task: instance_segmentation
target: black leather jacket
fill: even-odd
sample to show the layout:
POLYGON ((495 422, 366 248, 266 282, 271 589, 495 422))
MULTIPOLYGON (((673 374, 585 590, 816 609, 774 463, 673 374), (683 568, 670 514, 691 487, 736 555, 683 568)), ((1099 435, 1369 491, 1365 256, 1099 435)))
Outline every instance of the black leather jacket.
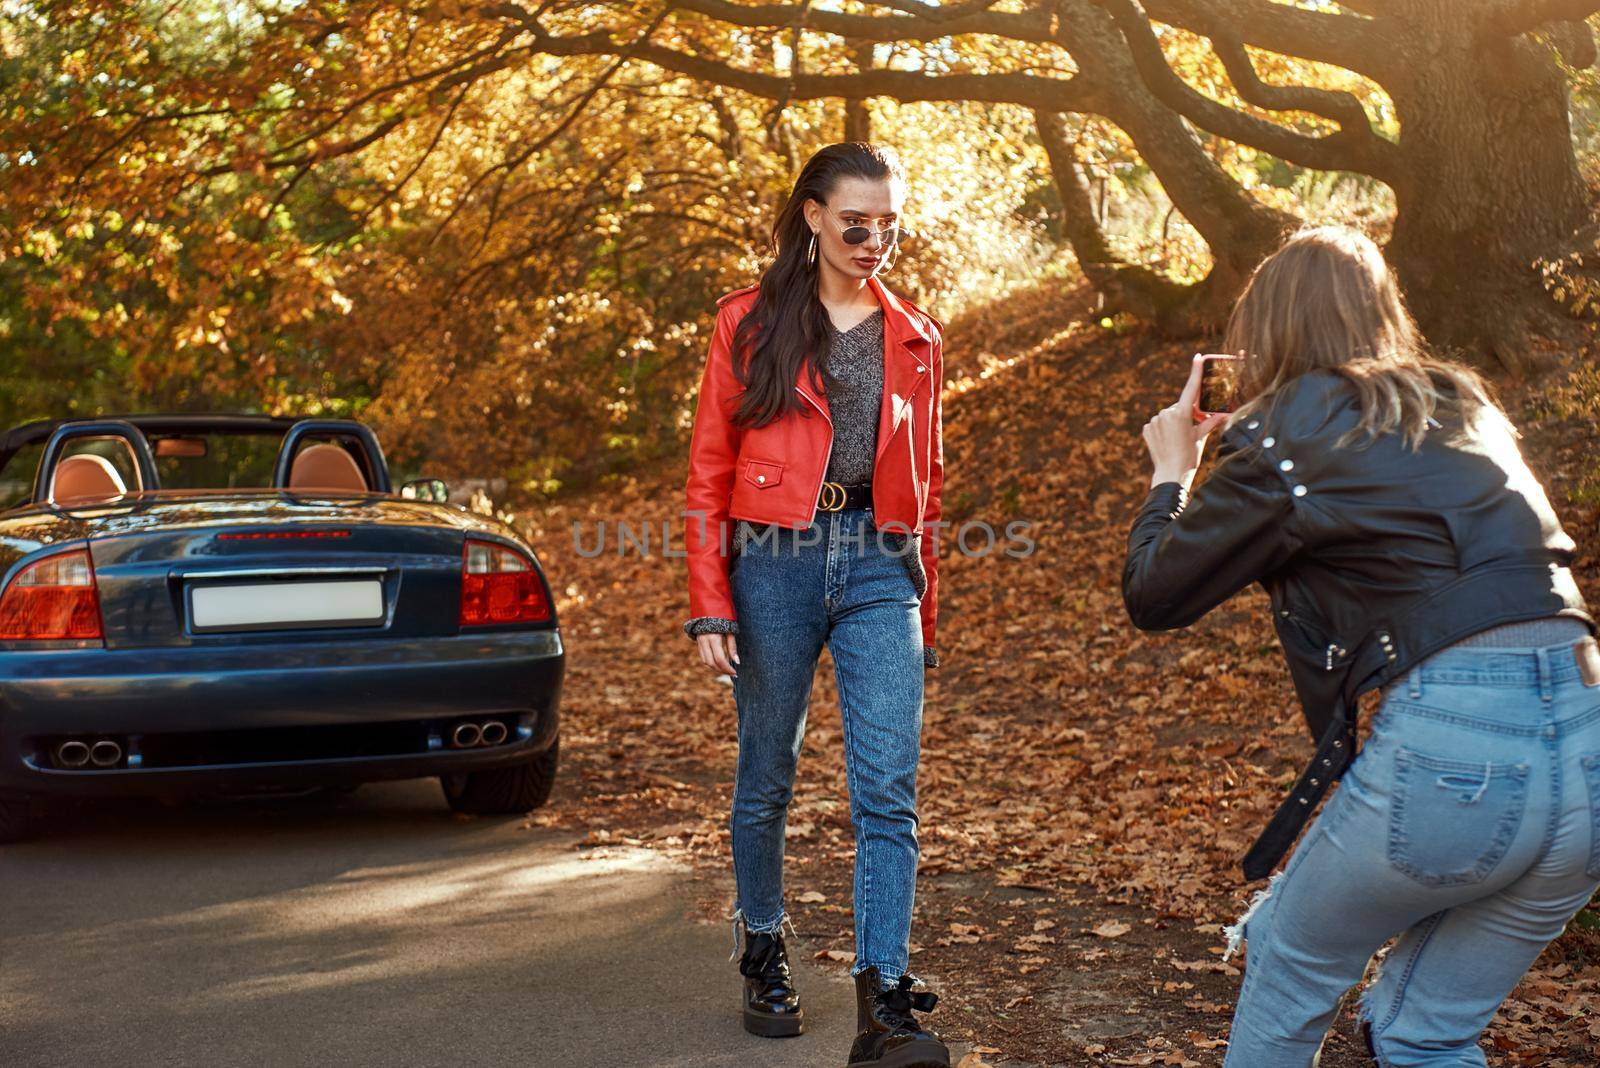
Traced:
POLYGON ((1569 569, 1576 550, 1521 455, 1510 425, 1495 417, 1480 418, 1465 433, 1456 425, 1434 425, 1415 453, 1395 434, 1338 449, 1333 443, 1360 418, 1354 387, 1336 372, 1316 370, 1283 387, 1269 411, 1236 423, 1221 434, 1215 468, 1190 496, 1175 481, 1154 486, 1133 524, 1123 578, 1124 601, 1134 624, 1146 631, 1185 627, 1248 585, 1259 581, 1270 596, 1274 622, 1308 725, 1320 746, 1291 795, 1243 861, 1247 878, 1263 878, 1287 849, 1322 795, 1354 757, 1356 700, 1362 693, 1388 684, 1423 659, 1468 635, 1501 624, 1556 615, 1578 618, 1598 630, 1569 569))

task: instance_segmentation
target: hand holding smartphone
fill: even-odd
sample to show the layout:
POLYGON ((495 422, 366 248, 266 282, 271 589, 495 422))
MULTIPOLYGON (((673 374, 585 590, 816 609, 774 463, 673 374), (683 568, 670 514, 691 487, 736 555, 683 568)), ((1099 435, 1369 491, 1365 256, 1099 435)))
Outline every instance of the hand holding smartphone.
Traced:
POLYGON ((1239 366, 1238 358, 1215 354, 1197 354, 1192 361, 1187 381, 1177 401, 1158 413, 1143 428, 1143 437, 1150 453, 1154 470, 1152 485, 1171 481, 1188 487, 1198 467, 1206 440, 1212 430, 1226 420, 1234 405, 1233 371, 1239 366), (1209 389, 1203 387, 1209 377, 1209 389))
POLYGON ((1203 422, 1211 416, 1230 414, 1238 405, 1237 394, 1237 376, 1240 365, 1240 357, 1222 354, 1196 354, 1193 359, 1200 368, 1200 385, 1193 408, 1195 422, 1203 422))

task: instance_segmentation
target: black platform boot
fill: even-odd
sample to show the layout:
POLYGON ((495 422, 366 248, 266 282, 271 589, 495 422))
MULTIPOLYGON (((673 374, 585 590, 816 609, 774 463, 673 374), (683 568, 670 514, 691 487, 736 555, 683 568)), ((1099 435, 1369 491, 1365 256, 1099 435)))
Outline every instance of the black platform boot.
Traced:
POLYGON ((745 977, 743 1019, 746 1032, 765 1037, 791 1037, 802 1033, 804 1020, 798 992, 794 988, 786 950, 781 933, 747 933, 745 950, 740 962, 740 972, 745 977))
POLYGON ((928 1012, 933 1010, 938 1000, 936 993, 911 991, 916 978, 908 975, 902 976, 895 987, 879 991, 880 974, 875 966, 855 975, 858 1033, 850 1052, 848 1068, 949 1068, 949 1050, 938 1037, 922 1028, 913 1015, 913 1011, 928 1012))

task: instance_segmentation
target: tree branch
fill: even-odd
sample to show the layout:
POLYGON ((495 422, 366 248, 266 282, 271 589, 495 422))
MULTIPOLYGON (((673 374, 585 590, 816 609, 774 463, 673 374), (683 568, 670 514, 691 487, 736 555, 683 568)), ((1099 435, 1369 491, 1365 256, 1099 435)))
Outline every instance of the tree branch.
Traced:
POLYGON ((307 131, 278 150, 279 155, 290 151, 333 130, 362 107, 379 98, 417 85, 434 78, 443 78, 438 87, 446 88, 475 81, 484 75, 502 69, 509 64, 509 59, 501 50, 515 38, 515 33, 502 33, 494 42, 442 65, 379 85, 351 99, 323 124, 307 131))
MULTIPOLYGON (((766 100, 889 97, 905 102, 952 101, 980 101, 1068 111, 1093 110, 1091 90, 1080 77, 1054 78, 1021 73, 927 75, 913 71, 879 69, 851 74, 780 76, 741 68, 652 43, 643 43, 634 48, 633 57, 669 71, 742 91, 766 100)), ((616 56, 624 49, 605 31, 567 37, 550 35, 529 18, 524 24, 537 36, 528 51, 559 56, 596 55, 616 56)), ((503 17, 522 19, 515 4, 496 4, 493 9, 503 17)))
POLYGON ((1393 16, 1406 6, 1409 0, 1339 0, 1338 6, 1342 9, 1360 16, 1375 18, 1393 16))
MULTIPOLYGON (((356 153, 380 140, 401 125, 406 119, 405 114, 396 114, 377 124, 361 136, 343 140, 319 147, 314 151, 291 157, 276 157, 262 161, 260 166, 269 171, 313 165, 335 158, 356 153)), ((249 161, 236 158, 225 163, 213 165, 197 172, 201 178, 210 178, 252 170, 255 165, 249 161)))
POLYGON ((1353 133, 1363 131, 1376 138, 1371 132, 1371 121, 1361 101, 1351 93, 1304 86, 1280 86, 1267 83, 1261 79, 1243 41, 1236 37, 1219 36, 1211 38, 1212 45, 1240 96, 1251 105, 1270 110, 1310 112, 1338 122, 1343 132, 1353 133))
POLYGON ((271 204, 260 215, 253 239, 259 242, 265 235, 273 216, 299 183, 314 167, 314 161, 307 161, 300 166, 290 180, 282 185, 271 204))
POLYGON ((469 83, 460 87, 426 146, 413 162, 405 174, 385 189, 384 193, 363 213, 360 229, 364 230, 374 215, 402 192, 436 150, 471 87, 469 83))
MULTIPOLYGON (((1231 0, 1225 15, 1207 0, 1147 0, 1146 11, 1157 20, 1209 36, 1225 32, 1240 36, 1248 43, 1289 55, 1333 64, 1363 73, 1386 71, 1390 52, 1385 31, 1367 18, 1290 6, 1268 0, 1231 0)), ((1038 4, 1023 12, 996 12, 987 4, 937 7, 913 3, 887 6, 917 13, 899 16, 858 15, 813 8, 805 14, 805 27, 837 36, 877 42, 924 41, 966 34, 995 36, 1026 43, 1047 43, 1053 40, 1051 4, 1038 4)), ((783 28, 794 25, 804 4, 785 3, 753 5, 723 0, 673 0, 672 7, 745 28, 783 28)))
POLYGON ((981 12, 996 6, 998 0, 968 0, 964 2, 937 5, 928 3, 923 0, 867 0, 875 6, 881 6, 911 14, 921 15, 936 20, 950 20, 957 19, 973 12, 981 12))
POLYGON ((1216 3, 1205 0, 1144 0, 1143 7, 1150 18, 1212 38, 1225 36, 1278 53, 1329 64, 1371 76, 1381 82, 1391 73, 1397 57, 1391 29, 1368 18, 1291 6, 1269 0, 1233 0, 1220 12, 1216 3))
POLYGON ((611 63, 592 83, 558 124, 535 141, 525 150, 506 161, 489 206, 478 247, 474 250, 473 257, 479 255, 490 239, 495 225, 498 207, 507 181, 512 173, 535 154, 554 142, 568 131, 603 89, 629 60, 637 48, 651 37, 666 19, 669 10, 664 8, 639 35, 635 41, 617 55, 611 63))
POLYGON ((1501 0, 1487 16, 1484 25, 1485 31, 1509 37, 1517 36, 1554 22, 1584 22, 1590 15, 1600 12, 1600 0, 1501 0))
MULTIPOLYGON (((1044 44, 1050 40, 1050 12, 1042 5, 1022 13, 989 11, 987 3, 971 11, 949 11, 918 4, 906 6, 917 10, 916 14, 889 16, 856 15, 814 8, 805 12, 805 27, 837 36, 874 42, 925 41, 967 34, 991 35, 1044 44)), ((752 5, 720 0, 674 0, 670 6, 744 28, 785 28, 796 24, 807 5, 786 3, 752 5)))
MULTIPOLYGON (((1091 0, 1109 12, 1122 33, 1142 80, 1161 101, 1212 134, 1271 153, 1289 162, 1317 169, 1355 171, 1390 182, 1395 171, 1393 146, 1374 135, 1363 110, 1358 128, 1342 125, 1339 132, 1319 137, 1297 133, 1280 125, 1221 104, 1188 85, 1171 69, 1147 15, 1134 0, 1091 0)), ((1238 88, 1247 101, 1253 91, 1260 99, 1274 98, 1273 88, 1256 80, 1252 65, 1249 78, 1238 88)))

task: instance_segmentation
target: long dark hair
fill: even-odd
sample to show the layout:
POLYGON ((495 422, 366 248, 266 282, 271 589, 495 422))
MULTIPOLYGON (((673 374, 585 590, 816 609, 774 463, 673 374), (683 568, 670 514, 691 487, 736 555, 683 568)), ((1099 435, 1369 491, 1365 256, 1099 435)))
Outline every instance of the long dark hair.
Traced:
POLYGON ((832 323, 818 295, 818 267, 809 262, 808 249, 813 236, 804 216, 804 205, 811 198, 825 205, 841 179, 853 177, 871 180, 905 179, 901 164, 893 149, 864 142, 843 142, 822 147, 806 162, 771 232, 775 258, 762 274, 755 303, 737 327, 733 346, 735 375, 745 387, 733 423, 744 429, 762 426, 798 408, 810 409, 792 388, 803 365, 813 381, 825 391, 831 379, 825 367, 832 323))

